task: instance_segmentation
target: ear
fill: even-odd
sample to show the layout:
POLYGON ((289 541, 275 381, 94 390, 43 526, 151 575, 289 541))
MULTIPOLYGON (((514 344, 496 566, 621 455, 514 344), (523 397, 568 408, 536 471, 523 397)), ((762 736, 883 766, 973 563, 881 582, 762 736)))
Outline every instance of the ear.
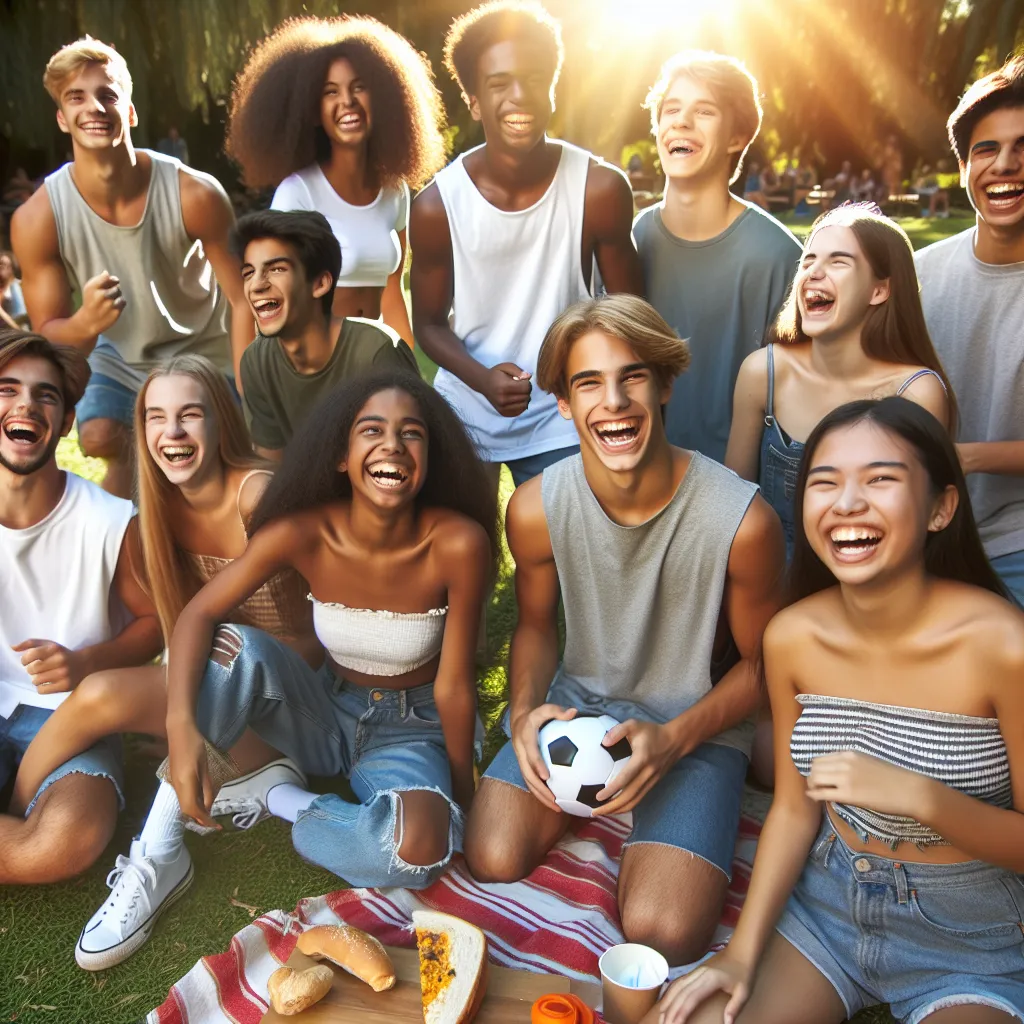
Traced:
POLYGON ((479 122, 482 120, 482 116, 478 99, 475 95, 471 95, 466 98, 466 100, 471 116, 473 120, 479 122))
POLYGON ((729 142, 727 148, 727 152, 731 154, 743 151, 753 140, 744 136, 742 133, 735 133, 730 136, 729 142))
POLYGON ((960 187, 966 188, 968 179, 968 171, 967 164, 962 160, 958 160, 958 164, 960 180, 960 187))
POLYGON ((869 300, 869 305, 881 305, 889 299, 891 292, 891 279, 885 279, 877 282, 873 289, 872 294, 869 300))
POLYGON ((658 383, 659 405, 664 406, 668 404, 672 394, 674 384, 674 380, 668 380, 658 383))
POLYGON ((65 413, 60 435, 62 437, 68 436, 75 422, 75 409, 73 407, 65 413))
POLYGON ((561 416, 567 420, 572 420, 572 414, 569 402, 566 398, 558 397, 557 399, 558 409, 561 416))
POLYGON ((348 472, 347 461, 347 457, 341 460, 337 466, 337 470, 339 474, 345 474, 348 472))
POLYGON ((936 500, 929 518, 928 527, 929 532, 940 532, 948 526, 954 516, 959 504, 959 494, 956 487, 950 483, 936 500))
POLYGON ((312 293, 314 298, 321 298, 331 290, 332 286, 332 280, 329 272, 323 272, 318 277, 314 283, 312 293))
POLYGON ((129 128, 135 128, 139 124, 137 112, 133 104, 130 103, 128 110, 128 124, 129 128))
POLYGON ((59 107, 56 112, 56 118, 60 131, 66 134, 71 134, 62 111, 59 107))

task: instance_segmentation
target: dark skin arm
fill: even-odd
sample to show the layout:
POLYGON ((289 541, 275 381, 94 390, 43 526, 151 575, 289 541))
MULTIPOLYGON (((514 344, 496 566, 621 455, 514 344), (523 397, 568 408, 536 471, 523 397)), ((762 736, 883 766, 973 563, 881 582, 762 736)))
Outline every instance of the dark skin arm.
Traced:
POLYGON ((134 618, 115 638, 77 650, 71 650, 46 639, 29 638, 14 646, 12 650, 22 654, 21 660, 38 692, 43 695, 71 691, 89 674, 108 669, 144 665, 161 651, 162 637, 154 606, 139 582, 136 569, 142 565, 142 558, 137 519, 132 518, 124 537, 115 570, 112 590, 134 618))
MULTIPOLYGON (((618 794, 594 814, 609 815, 632 810, 672 765, 711 738, 743 721, 759 707, 762 694, 755 665, 762 637, 768 622, 781 606, 781 584, 784 567, 784 544, 781 524, 772 509, 758 494, 751 504, 733 540, 728 566, 724 600, 725 617, 740 655, 740 659, 708 693, 679 716, 662 725, 630 719, 608 731, 603 745, 610 746, 627 736, 634 752, 627 766, 614 782, 618 794)), ((597 795, 601 799, 612 794, 603 791, 597 795)))
POLYGON ((592 259, 596 259, 605 288, 610 293, 625 292, 643 297, 645 292, 642 268, 632 237, 633 207, 632 190, 624 173, 606 164, 594 162, 590 167, 587 179, 583 229, 583 266, 585 275, 589 282, 592 259))

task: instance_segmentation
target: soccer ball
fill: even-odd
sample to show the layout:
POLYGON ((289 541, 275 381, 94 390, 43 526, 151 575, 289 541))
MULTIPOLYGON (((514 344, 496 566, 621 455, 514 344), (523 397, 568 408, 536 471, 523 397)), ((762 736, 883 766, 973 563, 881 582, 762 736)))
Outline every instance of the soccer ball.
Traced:
POLYGON ((631 746, 625 737, 609 748, 601 745, 607 731, 620 723, 608 715, 593 716, 579 715, 570 721, 553 720, 545 724, 539 732, 539 745, 544 762, 550 774, 547 783, 558 805, 564 812, 581 817, 592 817, 594 809, 608 801, 597 799, 597 794, 623 770, 631 757, 631 746))

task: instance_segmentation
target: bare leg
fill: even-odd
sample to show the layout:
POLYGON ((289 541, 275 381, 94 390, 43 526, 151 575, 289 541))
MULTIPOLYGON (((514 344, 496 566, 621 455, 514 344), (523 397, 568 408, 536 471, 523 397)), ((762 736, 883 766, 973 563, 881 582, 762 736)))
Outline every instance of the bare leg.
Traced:
POLYGON ((484 778, 481 783, 467 821, 464 848, 468 868, 475 879, 482 882, 513 882, 526 877, 541 863, 551 848, 565 832, 570 821, 567 815, 549 810, 527 791, 499 780, 484 778))
POLYGON ((113 835, 117 813, 117 799, 114 787, 107 778, 75 773, 56 781, 42 794, 28 819, 0 814, 0 885, 52 883, 74 877, 89 868, 101 854, 113 835))
POLYGON ((107 472, 102 483, 103 488, 110 493, 123 498, 131 498, 134 487, 134 476, 130 453, 131 430, 123 424, 113 419, 92 419, 79 426, 79 445, 86 456, 107 459, 107 472))
POLYGON ((1018 1018, 994 1008, 980 1005, 964 1005, 949 1007, 938 1011, 925 1018, 922 1024, 1006 1024, 1018 1018))
POLYGON ((448 852, 450 828, 450 810, 447 801, 439 794, 427 791, 411 791, 397 793, 399 804, 394 837, 399 857, 408 864, 418 866, 431 866, 443 860, 448 852))

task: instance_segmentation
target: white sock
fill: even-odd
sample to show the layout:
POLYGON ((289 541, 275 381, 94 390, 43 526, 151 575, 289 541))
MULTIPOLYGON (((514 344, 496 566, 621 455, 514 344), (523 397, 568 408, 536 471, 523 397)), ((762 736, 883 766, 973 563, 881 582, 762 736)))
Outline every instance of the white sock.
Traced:
POLYGON ((308 808, 318 795, 305 790, 293 784, 283 783, 272 787, 267 793, 266 805, 269 812, 273 815, 292 823, 296 822, 299 813, 308 808))
POLYGON ((145 821, 139 838, 144 845, 145 855, 159 862, 175 860, 183 844, 184 820, 175 790, 169 783, 161 781, 151 809, 145 821))

